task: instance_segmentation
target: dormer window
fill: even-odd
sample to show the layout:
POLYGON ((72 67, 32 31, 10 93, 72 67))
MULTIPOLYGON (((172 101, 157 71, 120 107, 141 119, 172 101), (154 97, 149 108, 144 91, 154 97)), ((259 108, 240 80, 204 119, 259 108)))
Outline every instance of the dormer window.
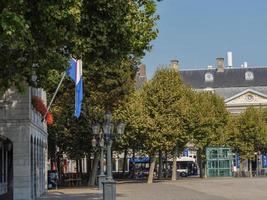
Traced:
POLYGON ((253 80, 254 79, 254 75, 253 72, 247 71, 245 74, 245 80, 253 80))
POLYGON ((209 73, 206 73, 205 76, 205 82, 212 82, 213 80, 213 74, 209 73))

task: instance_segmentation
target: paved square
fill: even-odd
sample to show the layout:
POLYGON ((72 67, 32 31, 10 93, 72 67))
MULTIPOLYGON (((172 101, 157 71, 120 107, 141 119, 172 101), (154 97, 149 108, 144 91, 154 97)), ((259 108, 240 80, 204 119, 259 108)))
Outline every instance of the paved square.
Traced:
POLYGON ((118 184, 118 200, 184 200, 246 200, 263 199, 267 199, 267 178, 213 178, 202 180, 204 179, 197 179, 188 179, 180 180, 172 182, 171 181, 158 183, 154 184, 118 184))
MULTIPOLYGON (((171 181, 165 181, 153 184, 139 183, 117 183, 117 200, 256 200, 260 199, 263 200, 267 199, 267 178, 212 178, 203 180, 198 178, 188 178, 183 180, 171 181)), ((80 188, 76 189, 62 189, 55 191, 50 191, 48 195, 41 198, 42 199, 57 200, 61 199, 68 200, 102 200, 102 195, 100 190, 89 188, 80 188)))

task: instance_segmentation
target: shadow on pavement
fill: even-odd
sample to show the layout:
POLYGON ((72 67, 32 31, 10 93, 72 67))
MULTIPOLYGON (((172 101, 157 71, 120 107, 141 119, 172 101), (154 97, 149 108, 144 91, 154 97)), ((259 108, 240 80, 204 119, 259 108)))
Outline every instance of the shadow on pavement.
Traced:
MULTIPOLYGON (((76 188, 70 189, 71 188, 67 189, 55 190, 50 191, 41 197, 36 200, 61 200, 59 199, 66 200, 102 200, 102 191, 97 190, 98 192, 95 191, 96 189, 76 188)), ((117 192, 117 197, 125 197, 125 195, 118 193, 117 192)))
POLYGON ((39 198, 37 199, 40 200, 60 200, 58 199, 67 200, 92 200, 102 200, 102 194, 98 193, 94 193, 90 192, 86 193, 87 192, 79 193, 72 193, 56 192, 53 191, 46 194, 39 198))

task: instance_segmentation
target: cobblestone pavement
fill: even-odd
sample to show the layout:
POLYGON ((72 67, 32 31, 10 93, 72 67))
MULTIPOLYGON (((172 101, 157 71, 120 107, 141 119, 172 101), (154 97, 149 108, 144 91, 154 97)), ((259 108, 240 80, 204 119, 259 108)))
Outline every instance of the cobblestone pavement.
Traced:
MULTIPOLYGON (((193 178, 189 178, 172 182, 170 181, 166 181, 152 184, 140 183, 117 183, 117 200, 256 200, 260 199, 264 200, 267 199, 267 178, 212 178, 204 180, 193 178)), ((60 199, 69 200, 101 200, 101 192, 95 189, 81 188, 79 189, 67 189, 54 191, 50 191, 48 195, 41 198, 42 199, 56 200, 60 199)))

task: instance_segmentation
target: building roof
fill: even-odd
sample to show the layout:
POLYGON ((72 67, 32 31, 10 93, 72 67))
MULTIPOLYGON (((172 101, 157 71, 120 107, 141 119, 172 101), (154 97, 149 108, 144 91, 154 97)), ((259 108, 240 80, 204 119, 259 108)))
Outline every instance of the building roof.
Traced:
POLYGON ((267 86, 262 86, 258 87, 236 87, 220 88, 215 88, 214 90, 215 94, 217 94, 225 99, 229 98, 246 90, 252 90, 256 92, 263 93, 261 94, 267 95, 267 86))
POLYGON ((212 88, 247 87, 252 87, 267 86, 267 67, 251 67, 249 68, 225 68, 223 72, 217 72, 217 69, 194 70, 186 70, 180 71, 180 74, 183 81, 187 84, 196 89, 212 88), (253 78, 254 79, 249 80, 245 78, 246 74, 246 72, 252 72, 253 78), (207 81, 205 79, 205 75, 208 73, 212 74, 213 78, 213 80, 207 81))

